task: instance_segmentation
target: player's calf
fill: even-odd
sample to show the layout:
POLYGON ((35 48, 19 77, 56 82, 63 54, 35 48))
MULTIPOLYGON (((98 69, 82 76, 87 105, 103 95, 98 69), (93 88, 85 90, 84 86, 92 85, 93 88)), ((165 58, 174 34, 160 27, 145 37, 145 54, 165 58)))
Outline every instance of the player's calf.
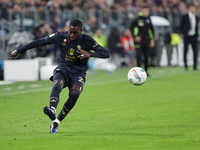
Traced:
POLYGON ((63 80, 60 80, 54 83, 50 97, 50 105, 51 109, 52 107, 56 109, 59 102, 59 95, 62 90, 62 85, 61 87, 60 82, 63 80))
POLYGON ((74 106, 76 103, 79 96, 81 92, 79 90, 75 89, 74 89, 70 92, 68 100, 66 101, 60 113, 57 118, 58 118, 58 120, 62 121, 74 106))

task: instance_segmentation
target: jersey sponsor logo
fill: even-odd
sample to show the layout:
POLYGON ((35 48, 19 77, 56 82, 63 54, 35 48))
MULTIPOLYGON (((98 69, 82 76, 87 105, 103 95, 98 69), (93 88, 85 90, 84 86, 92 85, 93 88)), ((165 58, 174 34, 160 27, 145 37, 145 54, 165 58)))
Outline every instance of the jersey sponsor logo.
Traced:
POLYGON ((63 42, 62 43, 65 47, 67 44, 63 42))
POLYGON ((147 21, 145 22, 150 23, 150 20, 148 19, 145 20, 147 21))
POLYGON ((68 54, 72 56, 73 55, 75 54, 75 50, 72 48, 71 48, 68 50, 68 54))
POLYGON ((144 20, 138 20, 138 26, 144 26, 144 20))
POLYGON ((139 26, 144 26, 144 23, 143 22, 139 22, 138 25, 139 26))
POLYGON ((50 38, 56 35, 55 34, 54 32, 53 34, 49 35, 49 39, 50 38))

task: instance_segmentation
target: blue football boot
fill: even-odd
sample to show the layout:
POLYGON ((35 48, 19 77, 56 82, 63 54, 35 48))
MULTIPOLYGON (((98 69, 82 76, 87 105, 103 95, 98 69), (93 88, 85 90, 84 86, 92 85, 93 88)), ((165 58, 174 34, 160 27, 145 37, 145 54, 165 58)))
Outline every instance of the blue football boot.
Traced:
POLYGON ((57 122, 53 122, 50 126, 50 133, 57 133, 58 131, 57 132, 58 127, 58 123, 57 122))
POLYGON ((44 106, 43 110, 46 115, 50 117, 49 118, 52 120, 55 120, 56 119, 56 115, 54 109, 50 108, 46 106, 44 106))

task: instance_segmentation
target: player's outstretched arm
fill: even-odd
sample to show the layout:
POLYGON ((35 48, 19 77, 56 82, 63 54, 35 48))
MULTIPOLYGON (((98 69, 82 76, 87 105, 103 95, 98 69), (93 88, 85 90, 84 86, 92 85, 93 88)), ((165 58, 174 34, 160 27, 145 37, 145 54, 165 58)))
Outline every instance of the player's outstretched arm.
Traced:
POLYGON ((52 35, 42 38, 35 40, 19 48, 18 48, 12 52, 10 58, 9 58, 10 60, 14 58, 18 55, 18 53, 24 52, 28 50, 36 47, 45 45, 53 43, 56 43, 57 38, 54 33, 53 35, 52 33, 52 35))
POLYGON ((98 44, 97 43, 94 45, 93 46, 91 49, 95 51, 94 52, 90 52, 91 56, 91 57, 104 58, 109 58, 110 57, 110 53, 107 51, 109 50, 107 50, 98 44))

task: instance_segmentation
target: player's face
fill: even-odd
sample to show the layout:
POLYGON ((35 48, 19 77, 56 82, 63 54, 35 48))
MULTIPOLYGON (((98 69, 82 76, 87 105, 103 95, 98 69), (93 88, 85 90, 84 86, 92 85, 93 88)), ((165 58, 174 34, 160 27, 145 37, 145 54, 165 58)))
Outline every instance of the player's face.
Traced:
POLYGON ((80 28, 81 27, 75 27, 70 25, 69 28, 69 35, 71 40, 77 40, 78 39, 80 34, 82 31, 80 28))
POLYGON ((143 8, 141 11, 144 17, 148 17, 149 15, 149 9, 147 8, 143 8))

